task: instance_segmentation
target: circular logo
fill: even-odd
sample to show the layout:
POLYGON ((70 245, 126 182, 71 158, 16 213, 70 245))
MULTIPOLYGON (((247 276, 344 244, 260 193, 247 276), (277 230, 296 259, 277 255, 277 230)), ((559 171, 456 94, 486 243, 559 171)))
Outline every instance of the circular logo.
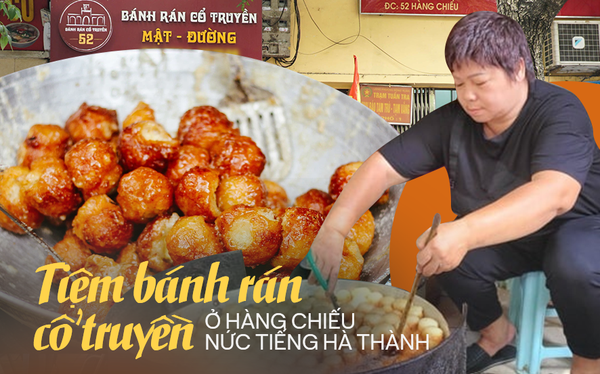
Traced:
POLYGON ((72 3, 66 7, 61 15, 59 23, 59 32, 62 39, 69 47, 79 52, 93 52, 103 47, 108 41, 112 34, 112 21, 109 13, 105 7, 96 1, 90 0, 79 0, 72 3))

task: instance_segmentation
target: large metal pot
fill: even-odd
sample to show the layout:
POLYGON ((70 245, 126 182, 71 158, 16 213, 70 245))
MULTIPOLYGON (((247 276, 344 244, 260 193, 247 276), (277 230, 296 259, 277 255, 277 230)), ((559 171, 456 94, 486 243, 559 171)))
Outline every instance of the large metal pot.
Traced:
MULTIPOLYGON (((179 119, 186 110, 197 105, 218 105, 233 84, 230 55, 190 50, 130 50, 90 55, 54 62, 8 75, 0 79, 0 163, 10 166, 16 164, 16 152, 31 125, 38 123, 63 125, 68 117, 84 102, 117 110, 121 121, 141 99, 155 109, 158 122, 164 125, 171 134, 175 134, 179 119)), ((270 91, 280 100, 289 128, 293 159, 289 175, 281 182, 292 199, 311 188, 327 189, 330 177, 336 167, 345 163, 365 159, 397 133, 376 114, 350 98, 327 86, 294 72, 252 59, 241 58, 242 68, 251 83, 270 91)), ((39 245, 27 236, 19 236, 0 229, 0 307, 29 326, 36 327, 58 316, 56 303, 37 304, 43 275, 35 272, 47 255, 39 245)), ((376 235, 371 249, 366 257, 362 280, 383 282, 389 274, 388 245, 395 208, 401 192, 401 186, 392 188, 389 203, 375 209, 376 235)), ((37 232, 52 245, 62 238, 55 228, 44 226, 37 232)))

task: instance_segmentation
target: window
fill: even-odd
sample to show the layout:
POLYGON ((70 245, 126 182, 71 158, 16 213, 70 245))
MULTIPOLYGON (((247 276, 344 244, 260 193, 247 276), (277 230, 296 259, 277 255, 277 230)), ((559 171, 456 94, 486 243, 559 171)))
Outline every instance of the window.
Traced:
POLYGON ((416 88, 413 88, 413 116, 411 125, 392 125, 400 134, 405 131, 421 119, 434 110, 456 99, 456 91, 452 89, 416 88))

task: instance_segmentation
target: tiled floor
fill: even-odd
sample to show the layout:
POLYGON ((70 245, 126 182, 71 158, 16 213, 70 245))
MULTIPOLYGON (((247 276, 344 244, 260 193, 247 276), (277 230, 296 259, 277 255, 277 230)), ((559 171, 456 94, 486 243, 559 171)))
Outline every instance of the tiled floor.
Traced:
MULTIPOLYGON (((549 345, 556 344, 565 345, 565 340, 560 323, 557 318, 547 318, 545 333, 545 342, 549 345)), ((542 366, 540 374, 570 374, 570 359, 547 359, 542 362, 542 366)), ((487 371, 483 374, 516 374, 515 362, 513 362, 495 367, 487 371)), ((499 289, 500 300, 506 312, 509 299, 509 293, 503 289, 499 289)), ((467 346, 478 339, 478 334, 474 332, 468 332, 467 337, 467 346)), ((444 304, 451 302, 447 299, 442 299, 438 307, 444 314, 444 304)), ((453 317, 445 314, 449 319, 453 317)))

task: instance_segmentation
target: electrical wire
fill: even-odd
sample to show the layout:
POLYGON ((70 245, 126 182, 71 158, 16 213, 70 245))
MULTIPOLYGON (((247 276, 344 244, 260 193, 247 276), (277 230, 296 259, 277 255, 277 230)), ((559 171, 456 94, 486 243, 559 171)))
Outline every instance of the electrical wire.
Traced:
POLYGON ((352 44, 360 37, 366 40, 395 62, 404 67, 413 71, 424 74, 431 75, 439 75, 439 73, 435 73, 427 72, 412 68, 401 62, 380 47, 370 39, 362 35, 361 34, 361 18, 359 14, 358 19, 358 34, 349 36, 338 41, 333 40, 325 34, 314 19, 307 5, 305 0, 302 0, 307 10, 309 16, 313 23, 322 35, 328 40, 332 43, 332 44, 318 51, 311 53, 299 53, 305 55, 315 55, 335 46, 340 45, 344 46, 352 44), (345 42, 347 39, 355 38, 349 42, 345 42))
POLYGON ((282 17, 282 16, 285 11, 285 7, 286 6, 282 7, 282 10, 278 19, 274 24, 270 24, 270 26, 272 26, 277 25, 278 28, 278 25, 282 17))
POLYGON ((293 4, 295 9, 296 27, 297 31, 296 44, 294 54, 291 59, 279 58, 274 58, 276 64, 282 67, 287 68, 291 67, 296 61, 299 53, 299 46, 301 35, 301 22, 299 9, 297 0, 293 0, 293 4))
POLYGON ((399 61, 388 53, 367 37, 361 35, 359 36, 363 38, 366 40, 374 46, 391 59, 400 65, 406 68, 414 71, 420 73, 430 75, 439 75, 439 73, 435 73, 427 72, 412 68, 406 65, 399 61))
MULTIPOLYGON (((286 68, 291 67, 295 62, 299 54, 306 55, 315 55, 335 46, 346 46, 355 43, 359 38, 363 38, 392 60, 404 68, 423 74, 435 76, 440 75, 437 73, 427 72, 413 68, 399 61, 370 39, 362 35, 361 36, 362 27, 360 14, 358 17, 358 31, 356 34, 349 36, 337 41, 331 38, 325 34, 312 15, 307 5, 305 0, 302 1, 307 11, 308 16, 321 34, 332 44, 318 51, 311 53, 307 53, 299 52, 299 46, 301 33, 300 24, 301 24, 300 13, 297 0, 292 0, 295 10, 297 32, 296 45, 294 55, 291 59, 279 58, 274 58, 276 64, 286 68), (354 38, 348 42, 347 40, 354 38)), ((269 57, 263 59, 263 61, 267 61, 271 58, 269 57)), ((278 20, 280 20, 283 14, 283 10, 278 20)))
POLYGON ((331 42, 338 45, 349 45, 353 43, 357 40, 361 33, 361 19, 359 15, 358 19, 358 30, 357 34, 343 39, 339 41, 336 41, 328 37, 321 29, 314 19, 307 5, 305 0, 303 0, 304 5, 306 8, 308 14, 313 23, 317 28, 322 35, 331 42), (346 43, 342 43, 342 41, 352 37, 356 37, 350 42, 346 43))
MULTIPOLYGON (((286 6, 283 6, 279 16, 276 22, 270 23, 269 24, 270 27, 279 27, 279 22, 280 22, 282 17, 285 12, 286 8, 286 6)), ((268 56, 266 57, 262 57, 262 60, 266 62, 267 61, 272 57, 268 56)))

